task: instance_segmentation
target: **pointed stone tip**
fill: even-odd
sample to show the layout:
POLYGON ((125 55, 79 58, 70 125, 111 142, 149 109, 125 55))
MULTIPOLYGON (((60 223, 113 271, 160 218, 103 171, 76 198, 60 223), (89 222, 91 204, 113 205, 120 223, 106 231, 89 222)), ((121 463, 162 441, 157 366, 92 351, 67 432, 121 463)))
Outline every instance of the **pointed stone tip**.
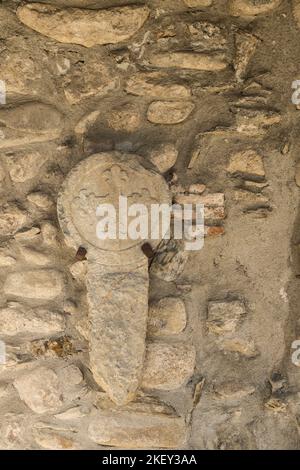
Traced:
POLYGON ((108 395, 112 402, 119 406, 124 406, 134 400, 136 396, 136 390, 129 390, 125 387, 121 385, 114 384, 110 384, 106 383, 100 375, 92 369, 93 376, 96 383, 100 385, 108 395))

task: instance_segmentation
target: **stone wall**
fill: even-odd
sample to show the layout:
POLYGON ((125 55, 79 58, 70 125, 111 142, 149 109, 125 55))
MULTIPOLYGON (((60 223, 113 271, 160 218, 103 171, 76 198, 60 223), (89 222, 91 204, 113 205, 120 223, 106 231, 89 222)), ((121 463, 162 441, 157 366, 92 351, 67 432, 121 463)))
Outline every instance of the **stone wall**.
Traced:
MULTIPOLYGON (((300 385, 299 369, 292 361, 292 343, 300 337, 298 302, 300 225, 299 220, 299 127, 297 105, 292 103, 292 82, 300 78, 299 56, 300 1, 281 0, 53 0, 52 4, 3 1, 0 6, 0 79, 5 86, 0 107, 0 286, 0 337, 6 348, 6 361, 0 365, 0 449, 99 449, 103 446, 122 448, 236 449, 299 449, 300 385), (59 226, 56 209, 58 192, 69 171, 91 154, 116 152, 139 155, 163 173, 176 203, 204 202, 206 211, 205 248, 189 255, 177 244, 169 244, 155 253, 150 265, 149 307, 145 357, 139 389, 133 401, 119 406, 113 402, 96 381, 90 366, 90 346, 94 326, 88 313, 85 253, 68 247, 59 226)), ((114 359, 107 354, 106 365, 114 359)))

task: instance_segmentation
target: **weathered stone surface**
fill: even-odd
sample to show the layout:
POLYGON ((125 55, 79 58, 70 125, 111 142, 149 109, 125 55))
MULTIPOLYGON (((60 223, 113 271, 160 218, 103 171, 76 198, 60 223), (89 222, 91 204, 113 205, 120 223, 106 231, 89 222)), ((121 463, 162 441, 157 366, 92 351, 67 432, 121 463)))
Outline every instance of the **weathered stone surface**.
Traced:
POLYGON ((298 0, 293 0, 293 14, 295 19, 298 26, 299 28, 300 26, 300 4, 298 0))
POLYGON ((63 120, 62 116, 58 110, 52 106, 36 102, 31 102, 12 107, 6 108, 4 107, 0 109, 0 122, 4 127, 0 141, 0 148, 8 148, 22 145, 30 143, 49 141, 56 139, 60 136, 63 126, 63 120))
POLYGON ((52 450, 78 450, 80 447, 70 436, 51 428, 47 427, 37 426, 34 432, 34 437, 37 444, 41 447, 45 449, 52 450))
POLYGON ((150 155, 150 159, 152 163, 156 166, 161 173, 164 173, 174 166, 177 160, 178 154, 178 150, 174 144, 162 144, 159 148, 152 151, 150 155))
POLYGON ((97 110, 83 116, 76 125, 75 128, 75 133, 80 136, 82 137, 86 134, 89 129, 97 120, 101 113, 99 110, 97 110))
POLYGON ((159 53, 151 57, 149 61, 151 65, 156 67, 169 68, 176 68, 197 70, 204 71, 220 71, 224 70, 228 66, 223 55, 211 55, 200 53, 172 52, 174 53, 159 53))
POLYGON ((10 337, 35 339, 58 334, 64 331, 65 325, 64 317, 61 314, 43 309, 32 309, 15 302, 11 302, 5 307, 0 309, 0 335, 10 337))
POLYGON ((208 312, 207 327, 210 333, 218 334, 223 334, 229 332, 234 332, 238 325, 241 320, 246 313, 245 306, 243 302, 239 301, 233 301, 229 302, 209 302, 208 308, 208 312))
POLYGON ((232 15, 237 16, 255 16, 261 14, 269 13, 279 6, 282 2, 282 0, 264 0, 260 1, 252 0, 230 0, 229 9, 232 15))
POLYGON ((128 409, 104 410, 98 411, 91 420, 88 430, 89 437, 98 444, 122 448, 138 448, 142 449, 157 448, 173 448, 177 449, 185 446, 187 435, 184 419, 175 415, 174 413, 166 413, 152 405, 138 404, 136 407, 132 406, 128 409))
POLYGON ((168 390, 177 389, 186 384, 193 374, 195 365, 195 358, 196 356, 194 346, 183 343, 172 343, 154 342, 147 345, 147 351, 143 373, 142 386, 147 389, 168 390))
POLYGON ((25 299, 48 300, 53 300, 62 295, 64 291, 65 282, 64 281, 64 277, 62 273, 55 270, 45 269, 41 270, 23 271, 9 274, 4 284, 4 293, 8 296, 12 296, 25 299))
POLYGON ((6 176, 6 172, 4 167, 1 163, 0 165, 0 182, 3 182, 5 180, 6 176))
POLYGON ((70 270, 72 277, 81 282, 84 282, 86 278, 87 270, 88 270, 87 261, 77 261, 70 266, 70 270))
POLYGON ((126 88, 127 93, 132 94, 138 96, 142 96, 159 98, 168 99, 181 99, 190 98, 191 94, 190 89, 183 85, 165 83, 164 79, 164 75, 158 72, 154 72, 150 73, 144 73, 136 74, 127 81, 126 88))
POLYGON ((257 110, 250 110, 243 109, 238 112, 236 120, 236 128, 237 132, 243 134, 251 136, 261 136, 265 135, 269 128, 281 122, 281 117, 279 113, 257 110))
POLYGON ((96 264, 90 265, 87 279, 88 287, 90 330, 89 336, 91 369, 95 379, 108 393, 116 403, 123 404, 133 399, 140 381, 143 366, 148 306, 148 267, 146 263, 133 271, 127 269, 103 267, 96 264))
POLYGON ((250 149, 235 154, 230 157, 230 161, 226 171, 234 175, 240 175, 246 178, 251 179, 263 179, 265 176, 265 172, 263 160, 261 156, 255 151, 250 149))
POLYGON ((19 249, 19 253, 23 258, 26 263, 34 265, 43 267, 48 265, 53 264, 53 259, 48 255, 44 253, 33 248, 30 248, 22 246, 19 249))
POLYGON ((109 127, 117 131, 129 132, 135 132, 141 127, 142 123, 142 118, 140 113, 136 107, 132 105, 126 105, 116 109, 112 110, 109 115, 107 119, 109 127))
POLYGON ((166 297, 150 305, 148 323, 148 329, 147 331, 150 336, 167 336, 181 333, 186 328, 186 311, 184 303, 181 299, 173 297, 166 297))
POLYGON ((5 81, 7 97, 7 101, 11 102, 12 98, 18 97, 25 97, 37 99, 43 99, 47 93, 55 94, 56 92, 53 78, 48 71, 47 55, 45 51, 38 48, 34 50, 30 47, 31 45, 26 42, 21 35, 17 35, 7 39, 5 51, 1 51, 1 80, 5 81))
POLYGON ((225 203, 225 195, 222 193, 214 193, 203 195, 199 195, 195 193, 196 194, 178 194, 175 198, 175 202, 179 204, 202 204, 207 207, 215 208, 220 207, 224 207, 225 203))
POLYGON ((3 253, 1 250, 0 255, 0 267, 10 267, 15 265, 16 263, 16 259, 13 257, 9 255, 6 255, 4 251, 3 253))
POLYGON ((68 102, 73 105, 78 103, 86 99, 96 97, 102 97, 106 96, 110 93, 115 93, 119 87, 120 81, 112 67, 103 60, 91 58, 92 59, 78 61, 74 64, 72 64, 64 77, 64 92, 68 102))
POLYGON ((175 281, 182 273, 184 269, 189 257, 189 253, 184 247, 184 242, 181 240, 175 240, 171 238, 170 240, 164 240, 159 246, 155 254, 155 256, 151 264, 150 273, 155 276, 165 281, 170 282, 175 281))
POLYGON ((21 398, 26 404, 30 408, 36 413, 43 413, 55 411, 62 406, 62 393, 59 381, 57 375, 53 370, 46 367, 38 367, 32 371, 19 377, 14 381, 14 385, 18 392, 21 398))
POLYGON ((242 205, 246 206, 245 207, 250 206, 261 205, 259 206, 268 205, 269 201, 267 197, 262 194, 249 191, 245 190, 236 190, 238 191, 234 191, 233 198, 236 201, 242 205))
POLYGON ((219 384, 215 387, 215 391, 218 397, 225 400, 227 399, 232 400, 239 400, 252 394, 255 392, 255 386, 249 384, 245 384, 233 380, 225 382, 219 384))
MULTIPOLYGON (((204 204, 204 210, 205 224, 210 225, 219 223, 225 219, 225 197, 223 193, 213 193, 205 195, 193 194, 175 194, 174 200, 176 203, 181 205, 188 204, 196 205, 197 204, 204 204)), ((194 209, 192 209, 189 215, 194 219, 196 218, 196 213, 194 209)), ((174 217, 182 217, 182 211, 176 212, 178 211, 174 211, 174 217)), ((185 214, 189 214, 187 210, 185 210, 185 214)))
POLYGON ((31 179, 39 175, 42 168, 46 162, 48 158, 46 154, 36 151, 34 152, 21 152, 18 154, 7 158, 7 163, 11 180, 15 183, 22 183, 31 179))
POLYGON ((31 430, 28 424, 28 416, 21 413, 16 412, 16 413, 5 410, 3 413, 0 423, 0 446, 1 450, 18 450, 30 447, 31 434, 31 430))
POLYGON ((19 208, 16 204, 11 203, 5 205, 0 208, 0 236, 10 236, 15 234, 19 230, 27 223, 28 217, 27 213, 19 208))
POLYGON ((52 246, 57 244, 58 229, 50 222, 46 221, 41 224, 41 233, 43 240, 44 244, 52 246))
POLYGON ((113 203, 118 207, 120 194, 127 195, 132 199, 149 206, 152 201, 160 200, 169 203, 170 199, 166 183, 158 173, 147 170, 142 166, 140 157, 113 152, 93 155, 76 167, 67 178, 58 201, 58 213, 62 229, 69 244, 77 249, 82 245, 87 248, 87 258, 88 264, 87 283, 90 329, 89 327, 90 359, 90 366, 95 379, 107 392, 113 401, 121 405, 128 402, 134 398, 141 379, 144 357, 148 307, 148 261, 141 249, 142 240, 134 240, 130 237, 120 238, 113 240, 104 240, 97 236, 96 228, 97 224, 96 209, 99 201, 113 203))
POLYGON ((300 165, 298 162, 295 168, 295 181, 298 187, 299 186, 300 188, 300 165))
POLYGON ((199 183, 195 183, 195 184, 190 185, 188 191, 191 194, 202 194, 205 190, 207 185, 199 183))
POLYGON ((18 18, 27 26, 44 35, 63 43, 70 43, 79 44, 88 47, 104 44, 114 44, 130 38, 140 29, 146 20, 149 14, 149 10, 146 6, 138 7, 130 6, 126 7, 114 8, 107 10, 88 10, 72 8, 66 9, 38 3, 33 3, 19 7, 17 11, 18 18))
POLYGON ((28 194, 27 199, 30 203, 37 207, 38 209, 46 211, 51 209, 54 205, 53 201, 50 196, 41 192, 35 192, 28 194))
POLYGON ((207 7, 212 5, 213 1, 214 0, 184 0, 184 2, 188 7, 192 8, 203 7, 207 7))
POLYGON ((269 184, 266 182, 249 181, 245 180, 243 183, 243 188, 248 191, 250 191, 254 193, 261 193, 262 190, 268 187, 269 184))
POLYGON ((20 243, 24 243, 34 241, 38 241, 40 238, 41 231, 39 227, 31 227, 33 228, 21 230, 14 235, 15 240, 20 243))
POLYGON ((243 356, 248 359, 251 359, 256 357, 260 354, 255 344, 253 339, 249 339, 234 337, 235 338, 224 339, 220 342, 218 344, 221 350, 222 350, 226 353, 230 352, 231 353, 235 353, 239 355, 243 356))
POLYGON ((189 102, 179 101, 156 101, 151 103, 148 109, 147 116, 148 120, 153 123, 160 124, 175 124, 180 123, 186 120, 191 113, 195 107, 193 103, 189 102))
POLYGON ((245 76, 247 69, 249 63, 256 50, 257 46, 259 42, 258 38, 253 35, 244 32, 242 33, 238 33, 235 35, 236 53, 234 64, 234 66, 236 73, 236 77, 238 81, 242 81, 245 76))

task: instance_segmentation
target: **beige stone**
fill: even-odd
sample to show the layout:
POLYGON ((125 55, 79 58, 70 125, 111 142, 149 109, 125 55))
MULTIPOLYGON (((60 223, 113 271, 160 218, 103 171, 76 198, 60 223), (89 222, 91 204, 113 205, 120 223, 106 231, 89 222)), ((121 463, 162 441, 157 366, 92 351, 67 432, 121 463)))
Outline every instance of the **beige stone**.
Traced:
POLYGON ((172 297, 165 297, 159 301, 150 305, 148 323, 148 334, 151 336, 162 336, 175 335, 180 333, 186 328, 186 311, 184 303, 181 299, 172 297))
POLYGON ((64 291, 65 282, 63 274, 55 270, 45 269, 43 270, 23 271, 9 274, 5 282, 3 287, 5 295, 10 296, 27 299, 45 300, 53 300, 62 295, 64 291))
POLYGON ((225 400, 227 399, 232 400, 238 400, 247 397, 255 392, 255 388, 253 385, 240 383, 239 381, 230 380, 217 385, 215 388, 215 391, 218 397, 225 400))
POLYGON ((20 146, 25 144, 55 140, 60 136, 63 128, 63 118, 60 112, 53 106, 37 102, 28 102, 30 103, 21 104, 13 107, 0 109, 0 123, 4 124, 4 129, 1 130, 3 138, 0 139, 0 148, 6 149, 7 148, 20 146))
POLYGON ((277 8, 282 2, 282 0, 263 0, 258 2, 255 0, 230 0, 229 5, 229 9, 230 13, 234 16, 255 16, 261 14, 265 14, 270 12, 277 8))
POLYGON ((31 3, 17 8, 17 16, 25 25, 44 35, 63 43, 69 43, 78 44, 89 47, 106 44, 116 44, 132 37, 143 25, 149 14, 149 9, 145 6, 130 6, 108 9, 110 10, 88 10, 73 8, 66 9, 46 4, 36 3, 31 3))
POLYGON ((51 209, 54 205, 53 201, 50 196, 41 192, 33 192, 28 195, 27 198, 28 201, 39 209, 42 210, 46 211, 51 209))
POLYGON ((151 274, 167 282, 174 282, 183 272, 189 257, 190 252, 185 249, 184 242, 181 240, 175 240, 172 238, 169 240, 163 240, 156 251, 155 256, 151 264, 150 270, 151 274))
POLYGON ((228 339, 224 339, 219 343, 219 347, 226 353, 228 352, 232 353, 236 353, 249 359, 255 358, 260 354, 257 348, 253 339, 248 340, 243 338, 230 338, 228 339))
POLYGON ((245 314, 246 314, 246 311, 244 303, 240 301, 228 301, 226 302, 209 302, 208 308, 208 312, 207 327, 210 333, 218 334, 218 335, 230 332, 234 332, 245 314))
POLYGON ((204 7, 208 7, 212 5, 213 1, 214 0, 184 0, 184 2, 187 6, 191 8, 204 7))
POLYGON ((33 248, 30 248, 21 246, 19 249, 19 252, 24 259, 25 263, 32 264, 37 266, 41 266, 41 267, 49 265, 53 263, 53 259, 48 255, 44 253, 33 248))
POLYGON ((77 124, 76 123, 75 129, 75 133, 79 135, 80 136, 84 136, 92 125, 95 124, 95 123, 101 114, 100 110, 96 110, 83 116, 77 124))
POLYGON ((1 80, 5 81, 7 100, 10 102, 17 98, 36 99, 43 99, 48 94, 56 94, 55 86, 53 78, 49 72, 48 65, 48 57, 43 48, 34 48, 32 43, 24 41, 23 35, 19 34, 10 37, 7 41, 5 50, 1 54, 1 80))
POLYGON ((247 69, 249 63, 256 50, 259 40, 256 36, 246 33, 240 33, 240 32, 235 35, 236 54, 234 63, 234 67, 236 72, 236 77, 238 81, 242 81, 245 76, 247 69))
POLYGON ((168 125, 180 123, 186 120, 193 110, 195 106, 192 102, 176 101, 156 101, 151 103, 148 109, 147 116, 148 120, 153 123, 158 124, 168 124, 168 125))
POLYGON ((32 227, 29 229, 21 230, 14 235, 14 237, 17 242, 24 243, 33 241, 38 241, 40 238, 41 231, 39 227, 32 227))
POLYGON ((30 408, 36 413, 43 413, 55 411, 62 406, 62 393, 59 381, 56 373, 51 369, 43 366, 35 369, 34 370, 15 379, 14 384, 21 398, 26 404, 30 408))
POLYGON ((112 110, 107 118, 108 126, 113 129, 117 131, 128 132, 135 132, 141 127, 142 123, 142 117, 140 113, 136 107, 132 105, 126 105, 116 109, 112 110))
POLYGON ((150 409, 143 407, 139 411, 123 410, 108 411, 108 410, 98 411, 96 415, 92 417, 89 425, 88 432, 90 439, 98 444, 108 446, 130 449, 134 448, 137 449, 173 449, 184 448, 187 436, 184 419, 173 414, 155 413, 150 409))
POLYGON ((128 80, 125 88, 127 93, 132 94, 136 96, 142 96, 158 98, 169 99, 176 99, 174 100, 189 98, 191 97, 191 92, 189 88, 183 85, 175 84, 170 84, 164 81, 164 75, 158 72, 154 72, 150 73, 144 73, 136 74, 128 80))
POLYGON ((178 154, 178 150, 174 144, 163 144, 157 149, 153 150, 150 154, 150 159, 152 163, 156 166, 161 173, 165 173, 174 166, 177 160, 178 154))
POLYGON ((6 176, 6 171, 3 165, 1 163, 0 165, 0 182, 3 182, 5 180, 6 176))
MULTIPOLYGON (((120 406, 134 399, 140 384, 144 360, 148 307, 148 290, 149 284, 148 261, 141 248, 143 240, 122 239, 104 240, 97 236, 97 219, 95 215, 99 201, 118 205, 120 193, 129 196, 132 202, 144 203, 148 207, 154 200, 170 204, 170 197, 167 185, 162 176, 152 170, 147 170, 142 164, 142 159, 136 155, 122 154, 118 152, 112 152, 93 155, 79 164, 68 176, 58 199, 58 214, 61 227, 68 244, 77 250, 81 245, 87 249, 87 296, 89 312, 89 324, 88 333, 90 366, 94 379, 109 395, 112 400, 120 406)), ((153 240, 154 245, 160 242, 153 240)))
POLYGON ((65 325, 64 317, 58 313, 42 309, 32 309, 15 302, 10 302, 8 306, 0 309, 0 332, 1 336, 16 337, 20 337, 30 339, 35 339, 58 334, 64 331, 65 325))
POLYGON ((249 191, 245 190, 235 190, 233 194, 233 199, 239 203, 243 205, 254 205, 252 206, 259 205, 268 205, 269 201, 268 197, 267 197, 262 194, 249 191))
POLYGON ((42 428, 44 427, 38 427, 34 432, 34 437, 37 444, 41 447, 45 449, 52 450, 78 450, 80 447, 71 437, 48 427, 42 428))
POLYGON ((224 207, 225 203, 225 197, 224 193, 214 193, 203 195, 199 195, 195 193, 196 194, 178 194, 175 198, 175 202, 179 204, 202 204, 205 206, 214 208, 223 207, 224 207))
POLYGON ((295 168, 295 181, 298 187, 299 186, 300 188, 300 164, 298 163, 295 168))
POLYGON ((250 110, 243 109, 238 112, 236 119, 236 129, 238 133, 247 135, 252 136, 264 136, 270 127, 280 123, 281 121, 281 117, 279 113, 257 110, 250 110))
POLYGON ((81 370, 75 364, 71 364, 64 367, 62 368, 57 370, 56 372, 64 388, 67 388, 76 386, 80 384, 83 380, 83 376, 81 370))
POLYGON ((154 342, 147 345, 147 351, 143 373, 142 387, 147 389, 166 390, 172 390, 177 389, 186 384, 193 374, 195 365, 195 350, 192 345, 183 343, 174 343, 154 342))
POLYGON ((71 65, 64 78, 64 91, 67 101, 72 105, 77 104, 83 100, 96 97, 103 97, 109 95, 109 93, 116 93, 120 85, 120 81, 115 71, 112 66, 97 57, 98 58, 86 58, 71 65))
POLYGON ((293 14, 295 19, 298 26, 299 28, 300 26, 300 4, 298 0, 293 0, 293 14))
POLYGON ((40 175, 41 170, 48 158, 46 154, 36 151, 34 152, 23 152, 11 158, 7 158, 7 162, 10 176, 11 180, 15 183, 22 183, 40 175))
POLYGON ((205 190, 206 188, 206 184, 196 183, 189 186, 188 191, 191 194, 202 194, 205 190))
POLYGON ((251 179, 261 179, 265 177, 265 171, 262 157, 255 151, 250 149, 235 154, 230 157, 230 161, 226 171, 234 175, 240 175, 246 178, 251 179))
POLYGON ((57 242, 58 230, 51 222, 47 221, 46 221, 41 224, 41 232, 43 240, 43 242, 47 245, 56 245, 57 242))
POLYGON ((70 271, 73 278, 81 282, 84 282, 86 277, 87 271, 87 261, 77 261, 70 266, 70 271))
POLYGON ((28 216, 26 212, 20 209, 16 204, 11 203, 5 205, 0 208, 0 236, 11 236, 15 234, 19 230, 24 227, 28 220, 28 216))
POLYGON ((210 55, 203 53, 198 53, 176 52, 169 53, 159 53, 151 57, 149 61, 151 65, 157 67, 168 68, 172 68, 189 69, 203 71, 220 71, 224 70, 227 66, 224 56, 219 54, 210 55))
POLYGON ((4 267, 3 268, 14 266, 16 263, 16 259, 13 257, 9 255, 7 255, 3 252, 0 252, 0 267, 4 267))

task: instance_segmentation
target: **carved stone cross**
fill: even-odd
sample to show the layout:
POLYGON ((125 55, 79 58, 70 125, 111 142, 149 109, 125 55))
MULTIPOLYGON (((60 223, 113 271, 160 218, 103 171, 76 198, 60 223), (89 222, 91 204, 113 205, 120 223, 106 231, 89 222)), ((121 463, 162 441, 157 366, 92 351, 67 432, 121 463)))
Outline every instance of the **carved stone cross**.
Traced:
POLYGON ((96 211, 99 204, 113 204, 118 211, 119 196, 126 196, 129 204, 137 203, 146 205, 150 214, 150 206, 153 202, 171 204, 171 199, 168 187, 163 177, 152 168, 147 168, 142 158, 138 156, 113 152, 93 155, 79 163, 67 176, 58 198, 58 215, 61 227, 69 246, 77 249, 81 246, 87 250, 88 265, 87 284, 87 291, 89 307, 90 339, 90 366, 95 380, 109 395, 112 400, 118 404, 125 404, 134 398, 141 380, 144 358, 148 308, 148 260, 140 247, 148 241, 154 248, 161 240, 134 240, 117 236, 115 240, 98 238, 96 230, 98 221, 96 211))

